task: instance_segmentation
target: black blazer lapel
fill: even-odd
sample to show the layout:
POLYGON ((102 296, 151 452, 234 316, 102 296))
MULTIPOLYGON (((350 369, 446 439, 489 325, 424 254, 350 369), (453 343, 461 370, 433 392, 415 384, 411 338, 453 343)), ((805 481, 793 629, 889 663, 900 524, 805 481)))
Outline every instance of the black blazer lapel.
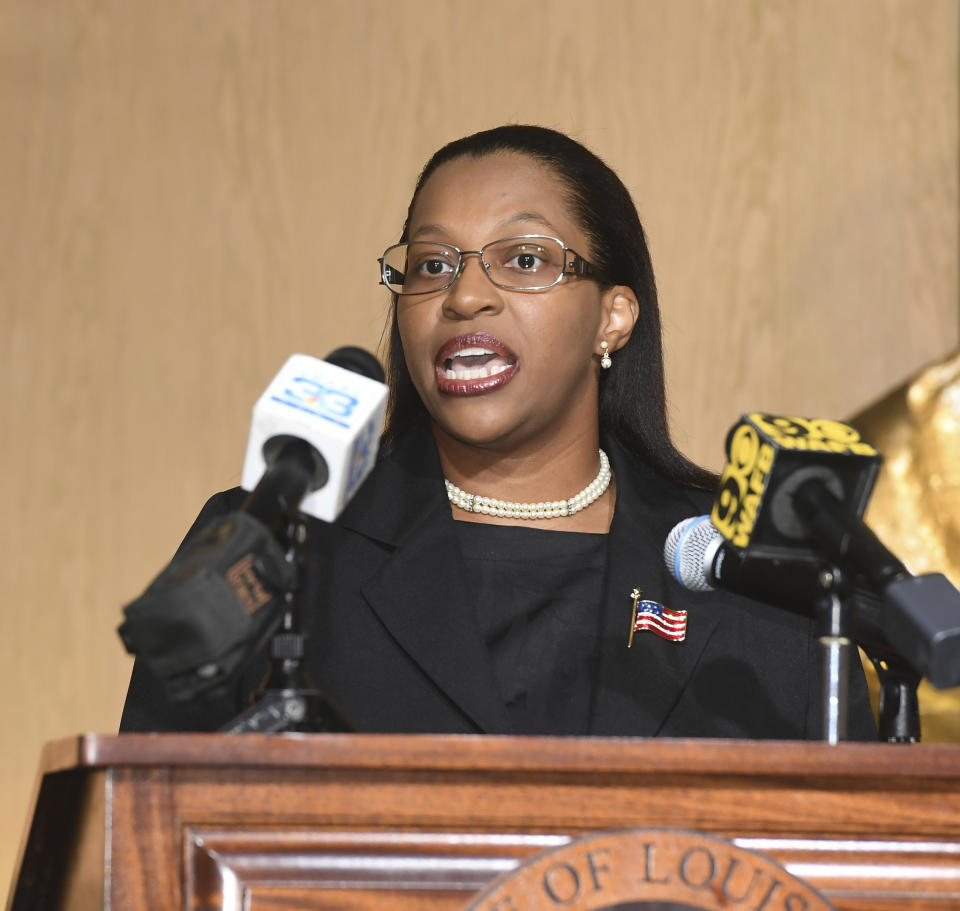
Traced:
POLYGON ((383 462, 343 519, 344 526, 396 548, 376 573, 361 589, 361 595, 398 644, 434 682, 484 733, 513 733, 510 719, 499 694, 487 648, 481 638, 447 500, 442 481, 442 473, 432 438, 418 435, 383 462))
POLYGON ((720 620, 716 612, 699 603, 670 577, 661 555, 666 535, 678 520, 704 512, 704 504, 683 489, 668 483, 612 442, 606 448, 613 465, 617 483, 617 506, 608 541, 608 557, 601 622, 600 664, 591 723, 592 734, 653 736, 660 733, 690 680, 703 651, 720 620), (687 610, 687 630, 684 642, 667 641, 649 630, 636 633, 631 649, 627 647, 632 610, 632 589, 641 588, 644 597, 674 610, 687 610))

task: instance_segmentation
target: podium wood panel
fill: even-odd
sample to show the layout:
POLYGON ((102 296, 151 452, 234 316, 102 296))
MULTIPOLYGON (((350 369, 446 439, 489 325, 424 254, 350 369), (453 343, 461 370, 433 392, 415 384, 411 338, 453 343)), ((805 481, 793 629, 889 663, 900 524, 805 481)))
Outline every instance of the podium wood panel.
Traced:
POLYGON ((7 909, 244 909, 452 909, 462 907, 496 875, 510 871, 525 859, 590 832, 641 827, 682 828, 718 835, 775 860, 822 892, 839 909, 944 909, 960 907, 960 747, 717 741, 356 735, 231 736, 215 735, 85 735, 48 744, 43 754, 35 810, 7 909))

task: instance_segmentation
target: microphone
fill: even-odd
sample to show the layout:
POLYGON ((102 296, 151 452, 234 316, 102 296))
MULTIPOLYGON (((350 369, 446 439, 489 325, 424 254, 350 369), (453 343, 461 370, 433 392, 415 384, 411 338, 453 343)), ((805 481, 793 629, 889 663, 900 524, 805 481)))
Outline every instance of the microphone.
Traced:
MULTIPOLYGON (((849 628, 875 661, 904 664, 939 688, 960 684, 960 594, 942 574, 913 577, 861 519, 880 466, 880 454, 849 425, 829 420, 777 416, 756 411, 742 416, 727 435, 727 458, 711 513, 712 526, 695 535, 693 525, 679 530, 668 566, 682 584, 692 573, 693 584, 719 585, 761 600, 816 615, 822 649, 824 739, 835 744, 846 732, 846 684, 844 679, 849 653, 849 628), (864 603, 862 593, 853 586, 859 582, 881 597, 876 604, 864 603), (686 538, 696 542, 689 562, 678 558, 679 549, 686 538)), ((909 713, 893 718, 881 707, 881 727, 906 731, 910 740, 916 727, 909 713)), ((883 687, 908 692, 917 683, 900 674, 888 674, 883 687)))
POLYGON ((251 492, 242 508, 275 529, 299 510, 327 522, 335 520, 375 465, 387 394, 383 371, 376 359, 362 349, 349 347, 335 350, 324 361, 301 354, 292 354, 255 405, 241 482, 243 489, 251 492))
POLYGON ((249 655, 272 634, 280 620, 285 595, 296 583, 296 571, 278 537, 300 510, 328 522, 336 518, 374 467, 387 394, 382 369, 374 356, 358 348, 340 348, 323 361, 299 353, 290 357, 255 405, 241 486, 250 492, 241 509, 218 520, 190 539, 140 596, 124 608, 125 620, 117 630, 128 652, 141 658, 161 681, 169 699, 182 702, 199 694, 222 695, 249 655))
POLYGON ((846 515, 863 516, 881 461, 880 454, 849 425, 829 420, 778 416, 757 412, 744 415, 728 434, 726 445, 728 456, 711 514, 712 523, 727 541, 750 556, 817 560, 821 557, 811 538, 807 512, 800 515, 793 495, 808 482, 818 482, 837 499, 846 515))
POLYGON ((665 565, 673 578, 689 591, 702 592, 722 589, 767 603, 806 613, 810 611, 813 599, 823 594, 823 588, 819 581, 820 563, 804 560, 788 560, 776 557, 764 558, 748 558, 725 540, 707 514, 682 520, 668 534, 664 547, 665 565))
MULTIPOLYGON (((896 575, 874 596, 858 590, 854 594, 853 638, 875 659, 900 658, 939 689, 960 685, 960 594, 943 574, 896 575)), ((683 519, 668 534, 664 548, 665 565, 673 578, 690 591, 707 592, 718 588, 803 614, 813 614, 815 600, 826 592, 819 578, 825 563, 802 558, 752 557, 731 545, 706 515, 683 519)), ((903 566, 890 554, 897 566, 903 566)))

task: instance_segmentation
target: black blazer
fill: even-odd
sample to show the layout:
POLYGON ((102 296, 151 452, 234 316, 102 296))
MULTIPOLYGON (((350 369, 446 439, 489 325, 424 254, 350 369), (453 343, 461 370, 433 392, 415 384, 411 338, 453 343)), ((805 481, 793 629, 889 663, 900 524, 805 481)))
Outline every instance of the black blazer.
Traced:
MULTIPOLYGON (((307 669, 313 681, 359 731, 516 734, 495 683, 490 658, 480 636, 432 435, 421 430, 409 433, 378 465, 336 524, 309 520, 310 542, 304 593, 308 637, 307 669)), ((588 733, 597 735, 817 739, 820 735, 820 659, 810 618, 719 592, 688 593, 668 575, 661 554, 668 531, 681 519, 709 511, 710 495, 668 482, 611 439, 604 442, 616 476, 617 496, 603 589, 597 596, 602 615, 599 672, 588 733), (687 639, 679 644, 646 632, 636 634, 632 648, 627 648, 634 587, 648 598, 688 613, 687 639)), ((153 676, 140 663, 135 667, 120 730, 212 730, 230 720, 241 707, 226 700, 169 706, 153 676)), ((851 677, 850 738, 876 739, 863 673, 856 660, 851 677)), ((241 504, 244 492, 236 490, 213 496, 197 519, 194 531, 241 504)), ((263 665, 248 672, 238 689, 252 691, 263 665)))

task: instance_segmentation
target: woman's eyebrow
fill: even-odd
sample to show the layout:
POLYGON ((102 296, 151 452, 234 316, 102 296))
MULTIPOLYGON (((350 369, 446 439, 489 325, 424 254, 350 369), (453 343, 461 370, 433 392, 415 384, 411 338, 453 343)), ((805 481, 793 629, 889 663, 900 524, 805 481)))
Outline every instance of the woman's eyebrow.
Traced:
POLYGON ((419 227, 414 233, 410 235, 411 240, 426 235, 434 235, 439 234, 444 236, 448 236, 448 232, 442 225, 436 224, 427 224, 419 227))
POLYGON ((530 211, 523 211, 509 216, 498 223, 498 228, 506 228, 514 224, 525 222, 533 222, 541 225, 553 231, 557 230, 552 223, 542 215, 538 213, 530 211))

